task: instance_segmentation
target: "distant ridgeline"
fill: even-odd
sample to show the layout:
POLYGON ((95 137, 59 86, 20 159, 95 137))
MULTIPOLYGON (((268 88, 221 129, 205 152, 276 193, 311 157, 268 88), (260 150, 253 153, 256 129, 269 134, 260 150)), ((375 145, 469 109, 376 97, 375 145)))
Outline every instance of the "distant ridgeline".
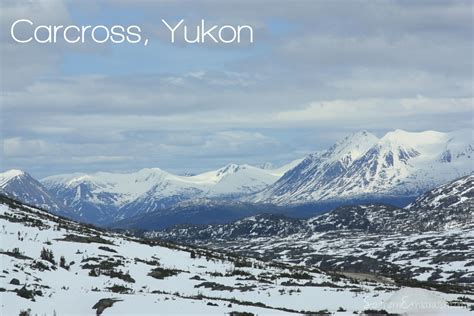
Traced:
POLYGON ((346 205, 369 204, 389 204, 402 208, 427 191, 473 172, 474 164, 474 149, 470 129, 446 133, 431 131, 413 133, 397 130, 379 138, 365 131, 349 135, 326 150, 314 153, 278 168, 231 164, 219 169, 195 175, 178 176, 157 168, 144 169, 129 174, 100 172, 92 174, 79 173, 51 176, 38 181, 23 171, 13 170, 0 174, 0 190, 14 198, 84 222, 110 226, 132 223, 152 229, 162 229, 180 223, 206 224, 211 223, 224 223, 248 216, 266 213, 283 214, 299 218, 312 216, 346 205))

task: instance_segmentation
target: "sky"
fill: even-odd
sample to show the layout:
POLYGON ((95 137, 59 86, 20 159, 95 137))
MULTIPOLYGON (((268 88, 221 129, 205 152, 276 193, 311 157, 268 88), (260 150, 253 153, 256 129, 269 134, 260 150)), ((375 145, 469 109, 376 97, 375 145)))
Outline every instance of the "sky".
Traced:
POLYGON ((2 0, 0 10, 1 104, 0 115, 2 150, 0 158, 0 170, 15 168, 26 170, 38 178, 59 173, 108 171, 129 172, 148 167, 157 167, 176 173, 195 173, 219 168, 229 163, 245 163, 256 165, 270 162, 277 166, 325 148, 352 132, 367 130, 379 136, 392 129, 449 131, 474 127, 473 72, 474 9, 472 1, 291 1, 212 1, 124 1, 24 1, 2 0), (128 44, 17 44, 10 37, 10 26, 19 18, 34 20, 35 24, 91 25, 138 24, 150 42, 147 46, 128 44), (160 19, 176 22, 183 18, 190 27, 204 19, 211 24, 246 24, 254 27, 254 43, 226 44, 188 44, 181 41, 171 44, 160 19))

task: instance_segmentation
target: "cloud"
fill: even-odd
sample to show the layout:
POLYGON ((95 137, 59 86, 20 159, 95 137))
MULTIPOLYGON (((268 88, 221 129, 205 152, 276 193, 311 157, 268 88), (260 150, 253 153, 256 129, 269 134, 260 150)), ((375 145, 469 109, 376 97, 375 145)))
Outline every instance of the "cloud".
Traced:
POLYGON ((56 47, 50 45, 30 44, 27 49, 20 44, 16 43, 11 39, 10 32, 10 28, 14 21, 27 18, 35 20, 36 23, 59 24, 67 23, 70 21, 67 9, 61 1, 39 0, 41 1, 2 1, 0 7, 0 49, 2 73, 1 77, 2 85, 2 90, 11 89, 18 89, 27 85, 33 82, 40 76, 57 71, 57 67, 60 61, 61 51, 56 47))
POLYGON ((428 129, 434 125, 430 116, 445 118, 450 115, 459 118, 452 124, 439 124, 437 129, 446 129, 467 128, 469 123, 465 121, 463 126, 459 126, 460 117, 471 114, 474 109, 474 98, 458 98, 456 99, 444 98, 435 99, 419 96, 417 98, 389 99, 332 100, 330 101, 312 102, 306 108, 298 110, 281 112, 276 115, 278 121, 287 122, 296 122, 299 124, 331 124, 337 121, 343 122, 347 126, 351 126, 354 128, 363 124, 364 127, 373 129, 394 128, 406 128, 418 130, 428 129))
POLYGON ((332 2, 310 1, 290 5, 285 1, 266 2, 244 1, 187 1, 183 11, 183 2, 138 0, 106 2, 101 6, 68 1, 2 1, 1 29, 2 77, 1 89, 3 153, 1 159, 3 168, 18 166, 42 175, 61 172, 97 170, 135 170, 142 167, 156 166, 179 172, 213 169, 230 162, 258 164, 267 161, 282 163, 320 149, 353 130, 368 129, 379 134, 394 128, 413 130, 435 129, 445 131, 472 127, 473 103, 472 87, 473 61, 472 1, 433 2, 415 1, 362 1, 332 2), (148 47, 111 46, 13 45, 7 33, 12 20, 27 15, 43 23, 140 23, 154 40, 148 47), (244 47, 169 45, 161 34, 156 34, 162 18, 176 19, 180 17, 192 22, 204 18, 217 23, 251 24, 256 26, 256 44, 244 47))
POLYGON ((27 140, 20 137, 16 137, 12 138, 8 138, 3 141, 3 152, 6 158, 15 157, 27 156, 31 157, 33 154, 38 156, 42 155, 48 151, 48 144, 44 141, 40 139, 27 140))

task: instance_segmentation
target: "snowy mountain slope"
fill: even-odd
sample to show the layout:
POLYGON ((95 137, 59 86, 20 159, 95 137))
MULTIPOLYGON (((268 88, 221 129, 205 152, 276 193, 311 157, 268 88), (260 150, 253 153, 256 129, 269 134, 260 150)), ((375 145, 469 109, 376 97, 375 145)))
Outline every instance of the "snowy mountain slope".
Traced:
POLYGON ((280 170, 273 171, 272 169, 266 170, 247 165, 241 165, 231 164, 216 171, 191 177, 193 181, 211 176, 214 180, 214 185, 209 190, 207 196, 232 195, 248 194, 262 190, 270 184, 276 181, 279 177, 280 170))
MULTIPOLYGON (((213 240, 231 240, 236 238, 285 237, 291 234, 310 235, 316 232, 325 232, 346 230, 373 233, 395 233, 406 232, 443 231, 455 229, 474 229, 474 175, 469 175, 438 187, 429 191, 417 198, 415 202, 402 209, 393 206, 380 204, 350 205, 338 207, 326 213, 306 219, 297 219, 275 214, 263 214, 241 219, 231 223, 216 225, 177 225, 160 232, 153 233, 161 238, 193 243, 199 240, 209 242, 213 240)), ((142 228, 146 227, 136 226, 142 228)))
POLYGON ((121 219, 156 210, 169 208, 179 202, 205 197, 210 198, 227 198, 236 197, 261 190, 278 179, 278 173, 282 171, 265 170, 247 165, 240 165, 230 164, 223 168, 213 171, 191 176, 177 176, 157 168, 149 169, 143 169, 135 173, 125 174, 106 173, 102 172, 90 175, 78 174, 53 176, 43 179, 42 183, 59 199, 77 211, 86 221, 99 222, 113 218, 121 219))
POLYGON ((285 173, 292 169, 304 160, 305 159, 296 159, 284 165, 279 167, 275 167, 273 164, 269 163, 265 163, 259 167, 262 169, 267 170, 272 174, 279 177, 283 176, 285 173))
POLYGON ((307 226, 304 220, 291 218, 282 215, 270 214, 262 214, 241 219, 231 223, 216 225, 177 225, 155 235, 165 239, 182 242, 193 243, 198 240, 202 240, 208 242, 212 240, 216 241, 223 240, 230 240, 243 237, 275 237, 285 237, 292 234, 301 232, 305 230, 307 226))
POLYGON ((409 213, 411 226, 423 231, 430 230, 443 230, 457 228, 467 229, 466 228, 474 229, 474 175, 471 174, 436 188, 425 193, 404 209, 409 213))
POLYGON ((438 187, 424 194, 418 198, 412 203, 406 207, 407 209, 424 210, 434 210, 454 208, 473 208, 474 196, 474 174, 472 174, 455 180, 447 184, 438 187))
POLYGON ((380 139, 365 131, 354 134, 337 143, 326 151, 308 156, 303 161, 273 184, 252 198, 256 202, 265 202, 282 204, 303 203, 322 200, 348 198, 364 196, 415 196, 438 185, 468 174, 474 171, 474 140, 470 130, 464 130, 447 133, 428 131, 415 133, 397 130, 388 133, 380 139))
POLYGON ((245 237, 227 240, 215 240, 198 241, 194 244, 214 249, 224 249, 234 251, 246 256, 250 256, 266 260, 274 260, 334 271, 340 271, 344 273, 360 273, 375 276, 386 276, 404 282, 408 280, 417 280, 432 288, 465 286, 473 292, 474 276, 471 265, 474 260, 474 231, 470 229, 453 229, 444 231, 382 233, 351 230, 341 230, 318 232, 310 234, 293 234, 282 238, 268 237, 253 238, 245 237))
POLYGON ((415 202, 403 209, 385 205, 359 205, 339 207, 327 213, 305 220, 287 218, 275 215, 258 215, 227 224, 201 226, 197 225, 180 225, 161 231, 146 232, 146 236, 192 244, 203 245, 217 249, 232 249, 245 255, 256 256, 263 259, 275 259, 333 270, 340 270, 364 273, 382 270, 384 275, 428 281, 474 283, 474 274, 470 268, 474 259, 474 175, 469 175, 433 189, 419 197, 415 202))
MULTIPOLYGON (((2 258, 2 270, 0 274, 2 297, 0 308, 1 315, 17 315, 21 312, 30 310, 31 314, 98 314, 111 315, 116 314, 143 315, 158 312, 166 314, 222 314, 240 311, 261 315, 298 314, 303 311, 310 312, 325 310, 341 315, 351 315, 355 312, 374 307, 415 316, 423 307, 411 304, 401 304, 404 296, 426 297, 429 302, 435 302, 435 312, 469 315, 466 307, 448 306, 448 302, 458 302, 460 294, 449 294, 428 290, 399 286, 388 279, 381 279, 377 281, 356 281, 343 275, 329 274, 317 269, 309 269, 278 263, 269 263, 221 252, 140 239, 94 229, 54 216, 35 208, 25 206, 0 196, 0 212, 2 247, 0 254, 2 258), (336 312, 340 307, 346 311, 336 312)), ((472 295, 464 293, 464 297, 472 299, 472 295)))
POLYGON ((376 136, 364 131, 349 136, 334 145, 325 152, 313 154, 307 157, 267 189, 257 195, 255 200, 258 202, 262 201, 279 202, 307 201, 311 200, 311 192, 317 190, 322 190, 331 180, 343 175, 347 167, 356 159, 376 142, 376 136), (311 190, 305 189, 310 187, 311 190))
POLYGON ((74 215, 66 206, 59 201, 39 182, 26 172, 13 169, 0 174, 0 193, 1 193, 10 197, 41 208, 46 209, 58 214, 65 216, 69 216, 73 217, 74 215))
MULTIPOLYGON (((356 205, 339 207, 327 213, 306 219, 297 219, 274 214, 262 214, 241 219, 231 223, 204 225, 176 225, 161 231, 151 232, 147 235, 169 240, 190 243, 202 242, 209 243, 222 240, 234 240, 239 238, 286 237, 292 234, 297 234, 301 236, 310 236, 315 233, 324 232, 351 231, 357 233, 372 233, 383 234, 412 233, 434 231, 447 231, 455 229, 469 230, 474 228, 474 210, 472 206, 474 201, 471 197, 470 202, 466 201, 465 207, 429 209, 420 209, 413 207, 402 209, 387 205, 356 205)), ((135 223, 136 227, 144 228, 153 227, 153 224, 147 227, 135 223)))

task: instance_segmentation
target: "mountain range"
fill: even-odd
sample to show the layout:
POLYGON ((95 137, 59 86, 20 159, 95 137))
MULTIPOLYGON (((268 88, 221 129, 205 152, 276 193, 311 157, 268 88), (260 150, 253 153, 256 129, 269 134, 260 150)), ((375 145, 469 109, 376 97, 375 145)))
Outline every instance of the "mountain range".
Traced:
MULTIPOLYGON (((423 193, 439 185, 474 172, 474 143, 471 131, 463 130, 446 133, 431 131, 415 133, 397 130, 387 133, 381 139, 366 131, 351 134, 324 151, 317 152, 276 169, 267 163, 259 167, 231 164, 219 169, 195 175, 179 176, 157 168, 143 169, 133 173, 119 173, 99 172, 91 174, 80 173, 50 176, 38 181, 23 171, 11 170, 0 174, 0 191, 25 202, 89 223, 108 224, 142 216, 147 220, 154 217, 166 222, 166 218, 188 218, 199 223, 209 222, 212 218, 199 219, 206 216, 206 212, 211 208, 215 218, 224 222, 259 213, 286 213, 290 209, 305 208, 314 214, 339 205, 354 204, 354 201, 375 202, 400 201, 397 205, 407 204, 423 193)), ((181 221, 171 220, 167 224, 179 223, 181 221)))
POLYGON ((158 168, 144 169, 134 173, 124 174, 99 172, 94 174, 77 174, 53 176, 41 180, 42 184, 55 196, 61 201, 75 210, 88 221, 99 222, 114 220, 119 220, 137 215, 170 208, 181 202, 205 198, 223 200, 232 200, 261 190, 277 180, 284 173, 295 164, 291 163, 279 169, 263 169, 247 165, 230 164, 217 170, 190 176, 180 176, 172 174, 158 168))

